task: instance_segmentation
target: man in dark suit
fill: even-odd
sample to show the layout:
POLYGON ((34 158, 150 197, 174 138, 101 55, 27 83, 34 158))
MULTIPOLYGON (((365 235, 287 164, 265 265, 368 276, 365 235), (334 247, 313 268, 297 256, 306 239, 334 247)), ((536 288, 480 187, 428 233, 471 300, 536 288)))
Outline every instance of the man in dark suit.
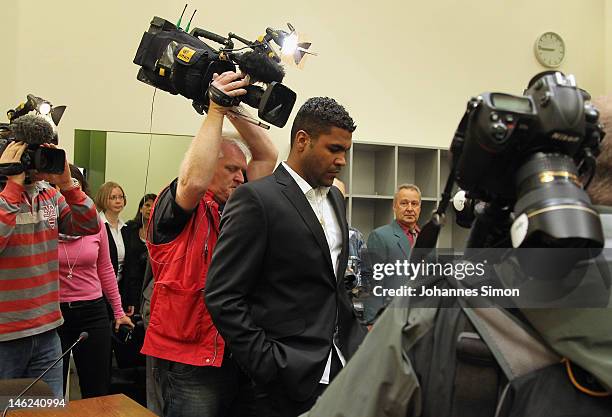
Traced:
MULTIPOLYGON (((395 220, 389 224, 379 227, 370 233, 367 243, 368 251, 372 264, 394 264, 398 261, 409 260, 411 251, 419 232, 419 228, 417 224, 421 210, 421 192, 417 185, 411 184, 401 184, 394 196, 393 207, 395 220)), ((378 311, 390 302, 392 298, 370 297, 364 302, 369 310, 378 311)), ((394 276, 386 276, 381 284, 385 288, 398 288, 403 284, 402 280, 394 276)))
POLYGON ((348 256, 348 233, 343 195, 331 184, 346 163, 345 154, 349 150, 355 125, 346 110, 332 98, 310 98, 298 111, 291 130, 291 150, 287 161, 282 163, 271 176, 244 185, 235 191, 225 208, 221 223, 221 231, 208 274, 205 299, 215 325, 229 346, 233 356, 255 382, 257 412, 259 416, 296 416, 310 408, 327 385, 355 351, 365 335, 364 329, 357 321, 344 287, 343 278, 348 256))
POLYGON ((380 227, 371 232, 368 239, 368 247, 375 248, 381 251, 378 255, 383 258, 383 262, 392 262, 409 258, 410 252, 415 242, 419 232, 417 222, 419 218, 421 209, 421 193, 419 188, 413 184, 401 184, 394 196, 393 208, 395 220, 389 224, 380 227))

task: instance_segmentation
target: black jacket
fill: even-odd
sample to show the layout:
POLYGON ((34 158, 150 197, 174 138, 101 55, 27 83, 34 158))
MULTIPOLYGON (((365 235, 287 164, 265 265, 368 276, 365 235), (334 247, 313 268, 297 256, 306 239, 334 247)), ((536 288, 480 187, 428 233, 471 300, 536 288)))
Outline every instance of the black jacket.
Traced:
POLYGON ((344 200, 338 189, 333 187, 328 195, 340 224, 343 236, 343 243, 337 269, 333 269, 327 242, 322 228, 302 191, 282 165, 272 175, 238 187, 225 207, 221 223, 221 230, 208 273, 205 300, 215 325, 229 346, 233 356, 258 384, 281 384, 295 400, 303 400, 312 395, 321 378, 331 349, 334 330, 338 325, 338 346, 347 360, 353 355, 365 335, 365 329, 358 323, 344 287, 343 279, 348 257, 348 227, 346 222, 344 200))
MULTIPOLYGON (((124 244, 125 250, 125 254, 121 280, 119 281, 118 285, 123 307, 132 306, 138 307, 140 300, 140 292, 142 285, 142 277, 144 274, 144 268, 143 266, 142 275, 139 282, 134 278, 138 274, 133 270, 137 267, 133 266, 137 259, 138 248, 134 240, 134 233, 140 245, 144 245, 139 239, 137 225, 131 221, 121 228, 121 234, 124 244)), ((109 244, 109 249, 111 261, 115 274, 117 274, 118 268, 118 258, 117 247, 114 240, 108 223, 105 223, 109 244)))
POLYGON ((123 280, 125 280, 126 292, 126 304, 135 306, 136 313, 139 309, 141 299, 143 283, 147 260, 148 252, 145 243, 141 241, 139 234, 139 225, 134 221, 130 220, 123 229, 126 229, 124 240, 126 255, 126 261, 123 268, 123 280))

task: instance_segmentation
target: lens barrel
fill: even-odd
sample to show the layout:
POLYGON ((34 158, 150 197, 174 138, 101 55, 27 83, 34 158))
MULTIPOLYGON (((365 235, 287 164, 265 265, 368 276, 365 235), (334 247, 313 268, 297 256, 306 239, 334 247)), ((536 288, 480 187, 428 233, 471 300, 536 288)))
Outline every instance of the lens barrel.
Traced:
POLYGON ((604 242, 601 220, 597 211, 593 208, 589 197, 582 188, 575 163, 572 158, 563 154, 538 152, 531 156, 519 169, 516 176, 517 200, 514 209, 516 217, 528 225, 521 247, 548 247, 601 248, 604 242))

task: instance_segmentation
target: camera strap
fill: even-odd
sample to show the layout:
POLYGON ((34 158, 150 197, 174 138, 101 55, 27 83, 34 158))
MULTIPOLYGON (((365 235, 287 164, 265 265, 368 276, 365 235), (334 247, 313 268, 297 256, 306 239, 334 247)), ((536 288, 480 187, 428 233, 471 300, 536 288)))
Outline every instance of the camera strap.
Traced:
POLYGON ((240 104, 240 97, 231 97, 226 94, 211 84, 208 89, 208 94, 210 99, 217 104, 224 107, 231 107, 236 106, 240 104))
POLYGON ((4 163, 0 164, 0 175, 11 176, 20 174, 24 172, 24 168, 22 164, 19 162, 13 162, 9 163, 4 163))

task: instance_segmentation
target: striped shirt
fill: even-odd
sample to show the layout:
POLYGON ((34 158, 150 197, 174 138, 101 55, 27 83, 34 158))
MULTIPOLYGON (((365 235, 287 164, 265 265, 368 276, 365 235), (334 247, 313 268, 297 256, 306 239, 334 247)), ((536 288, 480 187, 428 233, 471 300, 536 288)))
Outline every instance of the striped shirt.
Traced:
POLYGON ((21 338, 45 332, 61 325, 63 321, 59 307, 58 253, 58 231, 70 235, 86 235, 99 232, 99 225, 93 201, 77 187, 60 193, 45 182, 37 182, 27 188, 9 180, 0 194, 0 342, 21 338))

